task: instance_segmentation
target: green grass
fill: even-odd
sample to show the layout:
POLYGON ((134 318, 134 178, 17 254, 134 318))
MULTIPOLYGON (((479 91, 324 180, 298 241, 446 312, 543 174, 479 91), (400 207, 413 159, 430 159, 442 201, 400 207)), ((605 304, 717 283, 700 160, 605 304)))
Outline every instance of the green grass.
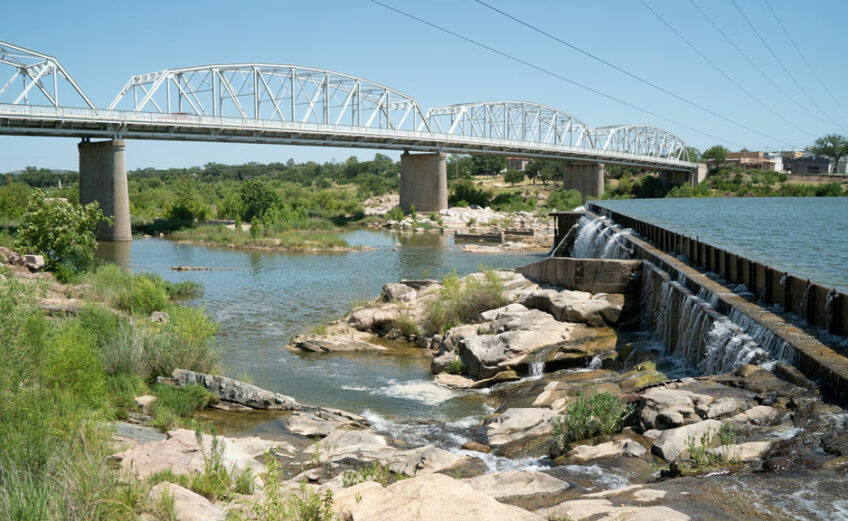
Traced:
POLYGON ((464 284, 455 273, 442 279, 443 286, 438 297, 427 305, 425 321, 425 327, 430 333, 440 334, 454 326, 474 320, 483 311, 504 306, 509 302, 504 294, 503 282, 494 270, 485 270, 482 277, 466 277, 464 284))
POLYGON ((593 392, 589 394, 579 394, 567 407, 565 414, 554 419, 554 441, 561 449, 573 442, 591 438, 598 435, 607 435, 620 432, 623 427, 624 420, 632 411, 632 405, 623 403, 617 396, 607 392, 597 393, 593 392))
POLYGON ((387 467, 375 462, 370 465, 361 466, 355 469, 343 471, 343 486, 347 488, 366 481, 373 481, 383 486, 387 485, 391 473, 387 467))
POLYGON ((402 336, 409 340, 415 337, 420 336, 421 332, 417 324, 408 311, 402 311, 397 314, 394 324, 399 330, 402 336))
POLYGON ((708 429, 700 438, 700 444, 696 443, 695 436, 690 436, 687 440, 687 447, 692 467, 697 470, 701 470, 718 465, 729 463, 736 463, 738 459, 736 455, 730 453, 728 447, 736 443, 737 438, 737 434, 734 427, 724 422, 718 432, 708 429), (720 450, 709 450, 717 443, 720 450))
POLYGON ((298 251, 344 249, 350 248, 349 244, 335 232, 323 230, 288 230, 277 232, 263 230, 263 235, 252 236, 249 231, 231 230, 221 225, 202 225, 195 228, 178 231, 171 234, 172 239, 194 242, 217 244, 228 246, 233 245, 237 247, 260 247, 274 249, 298 251))
POLYGON ((94 271, 83 275, 82 280, 84 297, 133 314, 148 315, 152 312, 164 310, 168 303, 175 300, 198 296, 202 294, 202 288, 198 283, 187 281, 176 283, 169 282, 154 274, 133 274, 115 265, 109 264, 100 267, 94 271))

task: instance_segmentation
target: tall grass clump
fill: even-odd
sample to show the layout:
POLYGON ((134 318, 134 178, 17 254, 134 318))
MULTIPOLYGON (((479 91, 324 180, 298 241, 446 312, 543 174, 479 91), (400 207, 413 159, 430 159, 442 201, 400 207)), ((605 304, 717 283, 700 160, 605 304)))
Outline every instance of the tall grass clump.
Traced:
POLYGON ((632 405, 623 403, 617 396, 607 392, 598 393, 594 392, 588 395, 581 393, 567 407, 565 414, 554 419, 554 442, 560 448, 564 448, 570 443, 590 438, 599 435, 608 435, 620 432, 624 424, 624 420, 632 411, 632 405))
POLYGON ((102 266, 95 271, 86 275, 83 279, 84 287, 84 296, 90 299, 99 301, 116 308, 133 314, 148 315, 154 311, 162 311, 171 300, 199 296, 202 292, 202 287, 197 283, 189 281, 174 283, 164 280, 159 275, 145 273, 139 274, 134 274, 115 265, 110 264, 102 266))
POLYGON ((434 334, 440 334, 456 325, 474 320, 481 312, 506 305, 508 301, 504 293, 503 282, 496 271, 489 269, 480 274, 473 274, 466 277, 462 282, 455 272, 442 280, 443 285, 438 298, 429 303, 426 310, 425 326, 428 331, 434 334))
POLYGON ((35 306, 35 288, 11 280, 0 283, 0 363, 0 502, 0 520, 30 521, 49 519, 86 520, 125 520, 137 518, 137 509, 141 496, 136 488, 123 482, 122 476, 104 463, 112 452, 110 429, 104 425, 113 415, 104 396, 109 393, 109 380, 101 364, 97 335, 86 330, 81 319, 48 320, 35 306))

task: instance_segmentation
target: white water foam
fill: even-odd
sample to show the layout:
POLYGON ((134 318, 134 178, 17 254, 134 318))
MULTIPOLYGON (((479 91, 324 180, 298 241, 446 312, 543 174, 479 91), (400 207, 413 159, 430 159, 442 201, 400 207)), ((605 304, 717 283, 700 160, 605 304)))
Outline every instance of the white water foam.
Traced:
POLYGON ((457 392, 430 381, 420 380, 399 383, 394 380, 388 380, 389 385, 374 391, 374 394, 380 394, 386 396, 418 401, 431 406, 435 406, 447 401, 459 395, 457 392))

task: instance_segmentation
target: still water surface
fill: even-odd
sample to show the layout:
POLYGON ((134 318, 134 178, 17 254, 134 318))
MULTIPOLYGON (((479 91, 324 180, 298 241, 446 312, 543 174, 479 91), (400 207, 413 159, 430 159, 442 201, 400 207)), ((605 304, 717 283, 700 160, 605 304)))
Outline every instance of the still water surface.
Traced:
POLYGON ((217 339, 224 352, 221 365, 224 373, 237 378, 247 373, 257 385, 289 395, 303 403, 341 408, 358 414, 366 410, 390 417, 424 417, 448 420, 482 413, 480 394, 458 393, 434 384, 429 370, 430 358, 419 348, 397 348, 388 353, 335 355, 299 355, 283 349, 291 337, 308 331, 314 326, 342 316, 356 300, 376 298, 383 284, 406 278, 439 278, 455 269, 460 275, 476 271, 481 264, 490 267, 517 267, 539 259, 542 255, 462 253, 451 237, 432 233, 404 234, 363 230, 343 234, 350 244, 375 247, 375 251, 324 254, 297 254, 186 245, 163 239, 135 240, 129 252, 101 251, 102 255, 137 272, 154 272, 172 281, 191 280, 203 283, 205 294, 189 304, 205 307, 212 318, 221 324, 217 339), (214 270, 177 272, 168 268, 177 265, 204 266, 214 270))
POLYGON ((848 291, 848 197, 833 198, 710 198, 597 201, 600 206, 694 237, 718 247, 826 286, 848 291))

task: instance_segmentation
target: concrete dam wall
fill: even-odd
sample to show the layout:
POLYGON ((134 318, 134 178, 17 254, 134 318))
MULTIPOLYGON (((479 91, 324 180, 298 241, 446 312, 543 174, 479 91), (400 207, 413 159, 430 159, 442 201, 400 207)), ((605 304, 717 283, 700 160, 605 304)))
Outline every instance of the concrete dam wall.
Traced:
POLYGON ((582 259, 625 259, 641 261, 640 280, 642 324, 651 329, 672 355, 685 359, 703 374, 731 371, 744 364, 774 365, 781 361, 792 363, 808 378, 817 381, 826 397, 841 403, 848 403, 848 334, 848 296, 671 231, 594 206, 590 208, 572 231, 571 263, 556 256, 527 266, 522 271, 538 280, 568 287, 576 272, 586 280, 602 266, 578 261, 582 259))

